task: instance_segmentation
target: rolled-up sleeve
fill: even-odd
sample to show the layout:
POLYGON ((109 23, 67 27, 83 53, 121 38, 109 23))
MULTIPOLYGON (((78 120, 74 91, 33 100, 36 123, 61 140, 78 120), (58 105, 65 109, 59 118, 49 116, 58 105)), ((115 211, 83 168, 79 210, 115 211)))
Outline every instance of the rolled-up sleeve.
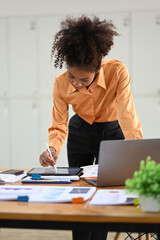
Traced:
POLYGON ((49 134, 48 139, 49 137, 49 146, 51 146, 55 148, 58 153, 58 155, 64 142, 67 134, 68 132, 68 105, 63 99, 60 94, 59 88, 57 82, 55 78, 55 81, 53 89, 53 100, 52 119, 52 123, 48 130, 49 134))
POLYGON ((143 138, 141 124, 138 117, 136 112, 132 94, 131 91, 130 81, 130 77, 127 68, 123 63, 119 68, 117 72, 117 78, 118 80, 116 94, 116 106, 119 123, 122 129, 125 139, 139 139, 143 138))

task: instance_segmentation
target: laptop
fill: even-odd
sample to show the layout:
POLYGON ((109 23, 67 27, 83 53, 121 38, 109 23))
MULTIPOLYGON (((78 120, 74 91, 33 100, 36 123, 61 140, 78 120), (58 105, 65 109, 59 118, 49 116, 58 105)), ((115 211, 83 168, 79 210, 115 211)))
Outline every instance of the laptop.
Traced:
POLYGON ((83 179, 93 185, 98 187, 117 186, 125 186, 125 180, 133 177, 133 173, 137 170, 139 170, 141 160, 145 160, 147 156, 151 156, 152 160, 154 160, 158 163, 160 163, 160 139, 140 139, 136 140, 104 140, 100 142, 99 159, 97 179, 83 179))

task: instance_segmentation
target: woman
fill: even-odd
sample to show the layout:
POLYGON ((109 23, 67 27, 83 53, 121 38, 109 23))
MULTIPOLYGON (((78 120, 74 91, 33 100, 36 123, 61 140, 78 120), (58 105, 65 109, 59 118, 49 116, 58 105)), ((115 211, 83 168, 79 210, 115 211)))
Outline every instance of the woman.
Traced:
MULTIPOLYGON (((100 21, 98 17, 88 18, 86 15, 76 19, 72 18, 67 18, 61 25, 61 30, 56 34, 52 49, 52 58, 55 57, 55 67, 62 67, 65 62, 67 70, 55 79, 53 94, 53 100, 52 123, 49 129, 49 144, 53 159, 49 155, 47 150, 41 154, 40 159, 41 166, 53 166, 58 159, 58 155, 68 133, 67 149, 68 157, 68 162, 70 167, 78 167, 93 164, 94 159, 98 164, 98 159, 99 145, 101 140, 132 139, 138 139, 142 138, 141 124, 136 113, 132 96, 131 91, 129 74, 126 65, 119 61, 114 59, 103 59, 109 52, 113 44, 113 38, 118 35, 113 24, 107 20, 100 21), (71 104, 73 109, 76 114, 70 119, 69 126, 69 134, 68 131, 68 105, 71 104)), ((95 232, 73 233, 74 239, 106 239, 107 232, 95 232)))

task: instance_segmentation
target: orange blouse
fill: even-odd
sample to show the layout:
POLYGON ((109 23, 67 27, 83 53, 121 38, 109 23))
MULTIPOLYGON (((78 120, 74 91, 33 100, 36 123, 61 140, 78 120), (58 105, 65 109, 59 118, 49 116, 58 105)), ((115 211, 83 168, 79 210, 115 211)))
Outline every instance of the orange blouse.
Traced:
POLYGON ((70 83, 66 72, 56 77, 55 79, 53 91, 53 100, 52 123, 48 130, 49 132, 49 146, 53 146, 59 154, 59 152, 65 140, 68 130, 68 105, 71 104, 74 111, 76 113, 87 122, 91 124, 94 122, 108 122, 118 120, 123 132, 125 139, 142 139, 142 131, 140 122, 136 112, 130 86, 130 77, 126 65, 119 61, 114 59, 110 59, 108 60, 103 60, 101 66, 100 70, 94 82, 88 88, 83 88, 77 91, 70 83))

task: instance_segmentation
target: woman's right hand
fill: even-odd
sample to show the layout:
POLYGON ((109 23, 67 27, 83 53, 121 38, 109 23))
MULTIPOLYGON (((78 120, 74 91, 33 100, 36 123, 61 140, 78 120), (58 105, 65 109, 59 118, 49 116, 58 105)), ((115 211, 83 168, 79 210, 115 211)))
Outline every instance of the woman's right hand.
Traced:
POLYGON ((58 158, 58 155, 54 147, 50 147, 50 150, 53 157, 53 159, 51 158, 49 153, 48 150, 44 151, 40 156, 39 160, 41 165, 44 167, 50 166, 54 166, 55 165, 58 158))

